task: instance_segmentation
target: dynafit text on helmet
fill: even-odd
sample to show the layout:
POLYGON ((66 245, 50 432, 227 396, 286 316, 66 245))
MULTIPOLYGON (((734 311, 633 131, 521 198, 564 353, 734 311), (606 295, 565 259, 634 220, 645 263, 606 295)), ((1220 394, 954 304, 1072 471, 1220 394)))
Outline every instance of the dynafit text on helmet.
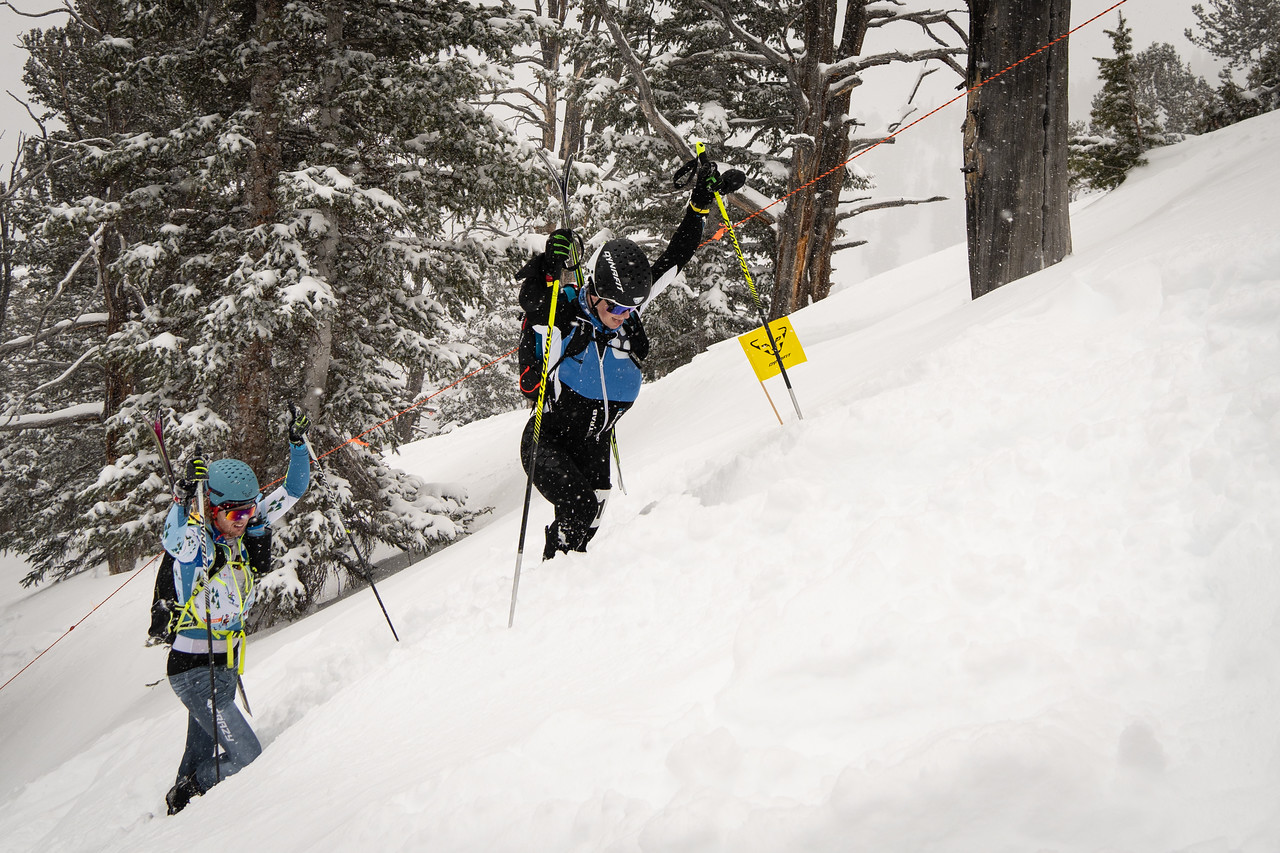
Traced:
POLYGON ((543 560, 562 552, 584 551, 597 531, 612 485, 610 459, 615 424, 636 402, 642 383, 640 363, 651 349, 641 318, 642 313, 677 277, 701 242, 705 220, 717 193, 742 187, 743 173, 734 170, 721 176, 714 162, 706 160, 698 170, 684 216, 664 251, 651 263, 639 245, 627 239, 608 240, 585 261, 579 261, 583 241, 570 229, 562 228, 549 235, 544 251, 530 259, 517 275, 524 318, 519 353, 520 391, 533 402, 543 399, 540 428, 536 410, 521 436, 521 461, 541 494, 555 506, 555 519, 545 530, 543 560))
POLYGON ((264 497, 254 470, 240 459, 224 458, 207 463, 198 447, 182 478, 173 484, 174 503, 166 518, 162 538, 165 555, 158 572, 152 614, 151 640, 171 643, 166 669, 168 681, 189 715, 186 743, 175 783, 166 798, 170 815, 182 810, 190 800, 253 761, 262 752, 260 742, 234 701, 238 679, 243 670, 246 640, 245 616, 255 602, 257 578, 271 569, 271 527, 305 494, 310 480, 310 456, 304 440, 310 424, 306 413, 291 409, 289 466, 283 484, 264 497))

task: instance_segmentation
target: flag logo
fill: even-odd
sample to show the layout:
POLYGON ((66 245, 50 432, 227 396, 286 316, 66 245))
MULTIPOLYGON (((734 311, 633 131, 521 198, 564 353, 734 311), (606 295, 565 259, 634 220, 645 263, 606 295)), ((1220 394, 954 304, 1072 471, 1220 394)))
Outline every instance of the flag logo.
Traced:
POLYGON ((788 369, 807 360, 805 353, 794 330, 790 325, 788 317, 782 317, 768 324, 777 350, 771 344, 763 326, 741 335, 738 339, 757 377, 762 381, 780 373, 779 360, 788 369))

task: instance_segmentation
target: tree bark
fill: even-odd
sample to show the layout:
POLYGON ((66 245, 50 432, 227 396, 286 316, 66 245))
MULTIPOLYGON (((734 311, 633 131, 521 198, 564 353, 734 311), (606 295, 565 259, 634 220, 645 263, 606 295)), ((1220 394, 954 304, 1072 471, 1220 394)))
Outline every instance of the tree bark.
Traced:
MULTIPOLYGON (((337 93, 341 83, 338 59, 346 47, 344 25, 344 3, 331 0, 325 5, 326 27, 326 42, 332 62, 326 67, 321 84, 321 101, 316 115, 322 140, 333 145, 333 151, 342 150, 339 129, 343 111, 337 103, 337 93)), ((304 370, 303 391, 305 395, 303 407, 313 420, 318 420, 326 392, 333 351, 333 312, 321 310, 325 312, 316 318, 317 325, 310 344, 304 370)), ((335 205, 330 205, 322 210, 328 224, 317 251, 316 268, 321 278, 338 292, 340 236, 342 232, 341 217, 335 205)))
MULTIPOLYGON (((249 157, 249 214, 252 226, 264 226, 276 221, 278 214, 276 187, 282 166, 282 150, 279 138, 281 73, 273 47, 280 40, 282 0, 256 0, 254 26, 258 52, 250 81, 250 99, 255 112, 252 130, 254 146, 249 157)), ((270 440, 271 406, 274 400, 271 342, 259 338, 254 340, 243 354, 235 378, 234 419, 240 458, 257 472, 278 456, 278 445, 270 440)))
POLYGON ((1061 261, 1071 250, 1067 169, 1068 109, 1068 43, 1061 40, 1005 73, 999 72, 1064 35, 1069 30, 1070 0, 970 0, 970 37, 967 84, 970 88, 964 132, 967 237, 972 297, 976 299, 996 288, 1061 261))
POLYGON ((281 0, 257 0, 255 20, 257 55, 252 74, 250 96, 255 113, 252 131, 254 146, 250 154, 250 206, 255 226, 275 221, 278 208, 275 193, 275 185, 280 171, 282 152, 279 136, 280 125, 279 92, 281 73, 272 47, 279 39, 282 13, 281 0))
MULTIPOLYGON (((114 358, 105 358, 102 362, 104 385, 103 421, 105 426, 103 434, 104 461, 107 466, 115 465, 128 449, 128 436, 117 426, 113 426, 111 419, 135 391, 135 379, 132 367, 114 358)), ((123 284, 111 269, 112 262, 118 257, 117 247, 122 243, 119 233, 113 228, 108 228, 96 245, 94 257, 98 286, 101 290, 107 314, 105 333, 107 339, 119 332, 127 321, 131 306, 124 292, 123 284)), ((117 545, 108 546, 105 553, 109 574, 113 575, 131 572, 135 566, 141 549, 137 546, 117 545)), ((109 497, 120 506, 127 502, 127 494, 120 488, 116 488, 109 497)))
POLYGON ((838 57, 835 43, 838 0, 819 0, 805 5, 804 31, 806 48, 797 66, 807 108, 797 109, 795 163, 788 186, 789 198, 778 225, 775 296, 769 314, 772 320, 828 295, 830 288, 830 249, 836 237, 837 211, 850 147, 849 130, 844 120, 851 102, 851 88, 835 96, 829 94, 826 68, 840 58, 860 54, 867 27, 866 0, 848 1, 838 57), (831 172, 808 192, 794 192, 819 176, 831 172))

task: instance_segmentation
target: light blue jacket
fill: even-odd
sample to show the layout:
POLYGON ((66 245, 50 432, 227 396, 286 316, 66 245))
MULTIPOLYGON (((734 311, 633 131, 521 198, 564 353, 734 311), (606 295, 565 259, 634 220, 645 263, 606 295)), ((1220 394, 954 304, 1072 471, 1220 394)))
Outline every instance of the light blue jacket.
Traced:
MULTIPOLYGON (((203 524, 193 512, 190 518, 176 502, 167 515, 162 541, 164 548, 172 557, 176 598, 185 605, 173 647, 176 652, 208 652, 207 613, 212 613, 211 625, 214 635, 214 652, 226 651, 228 638, 244 634, 244 616, 255 601, 255 570, 266 566, 250 567, 243 537, 230 540, 223 536, 206 520, 203 524), (202 582, 207 570, 211 577, 206 596, 202 582)), ((306 445, 291 445, 289 469, 283 485, 257 500, 257 516, 246 530, 245 537, 263 537, 270 524, 280 518, 305 494, 310 478, 310 459, 306 445)))

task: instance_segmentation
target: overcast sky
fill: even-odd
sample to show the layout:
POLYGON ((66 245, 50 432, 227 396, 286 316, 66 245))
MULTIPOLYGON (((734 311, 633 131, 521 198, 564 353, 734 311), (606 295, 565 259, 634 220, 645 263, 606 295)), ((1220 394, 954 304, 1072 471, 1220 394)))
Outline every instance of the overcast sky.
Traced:
MULTIPOLYGON (((1133 30, 1136 49, 1142 49, 1156 41, 1172 43, 1196 72, 1215 82, 1216 66, 1208 56, 1186 40, 1182 32, 1196 22, 1191 11, 1192 0, 1127 0, 1122 9, 1133 30)), ((1090 100, 1097 87, 1095 56, 1109 55, 1109 42, 1103 30, 1115 27, 1116 13, 1112 12, 1105 19, 1087 27, 1072 38, 1071 109, 1073 118, 1087 118, 1090 100)), ((18 45, 20 34, 33 26, 65 22, 66 14, 36 19, 23 17, 8 8, 0 7, 0 89, 23 98, 26 93, 21 81, 25 54, 18 45)), ((6 94, 2 94, 5 106, 0 114, 0 165, 6 165, 12 160, 19 134, 34 132, 35 126, 22 106, 6 94)), ((1074 27, 1111 6, 1114 0, 1077 0, 1073 4, 1072 22, 1074 27)), ((36 12, 56 8, 59 4, 53 0, 8 0, 13 6, 26 12, 36 12)), ((952 109, 961 110, 963 102, 958 102, 952 109)))

